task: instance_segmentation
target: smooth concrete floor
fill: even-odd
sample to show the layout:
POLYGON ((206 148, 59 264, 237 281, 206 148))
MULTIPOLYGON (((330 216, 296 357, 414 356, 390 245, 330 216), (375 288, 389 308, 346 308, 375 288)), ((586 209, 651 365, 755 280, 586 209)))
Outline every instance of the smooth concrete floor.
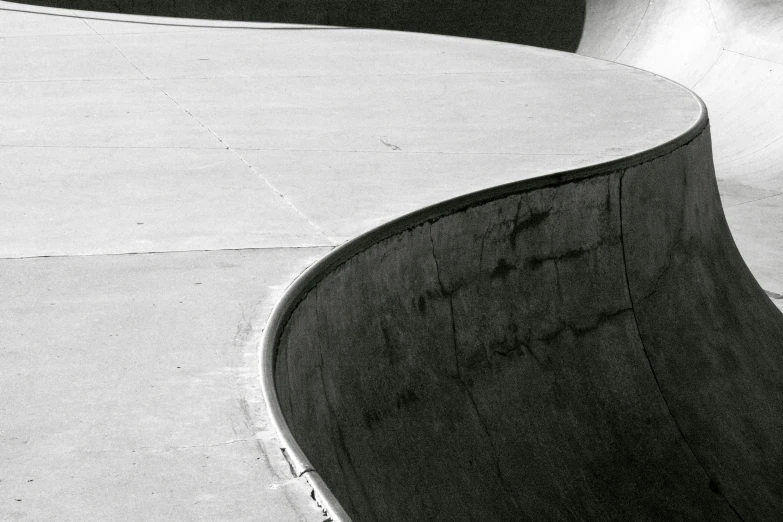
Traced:
POLYGON ((21 12, 35 9, 0 1, 0 292, 0 520, 323 520, 306 484, 292 478, 268 424, 257 377, 257 339, 272 306, 298 273, 339 243, 401 214, 466 192, 543 173, 592 164, 646 149, 684 132, 697 115, 693 98, 667 82, 641 72, 571 55, 476 40, 364 30, 199 22, 134 23, 21 12))

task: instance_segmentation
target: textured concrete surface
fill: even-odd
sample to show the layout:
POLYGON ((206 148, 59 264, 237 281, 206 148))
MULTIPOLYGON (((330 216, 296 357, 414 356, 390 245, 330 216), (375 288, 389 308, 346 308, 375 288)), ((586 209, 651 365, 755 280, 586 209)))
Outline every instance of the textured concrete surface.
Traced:
POLYGON ((6 259, 0 261, 0 280, 5 298, 0 306, 0 352, 2 363, 0 465, 0 520, 226 520, 322 520, 304 484, 294 480, 265 419, 263 401, 258 388, 255 336, 279 291, 305 264, 325 253, 324 249, 270 250, 6 259))

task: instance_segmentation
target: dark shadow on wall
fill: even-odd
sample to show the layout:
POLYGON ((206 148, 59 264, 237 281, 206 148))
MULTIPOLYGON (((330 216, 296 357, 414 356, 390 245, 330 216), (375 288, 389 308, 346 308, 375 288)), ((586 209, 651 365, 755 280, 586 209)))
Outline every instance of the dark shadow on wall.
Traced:
POLYGON ((509 42, 574 52, 580 42, 585 18, 585 0, 304 0, 32 0, 16 3, 62 8, 117 13, 204 19, 328 25, 371 28, 431 33, 509 42))

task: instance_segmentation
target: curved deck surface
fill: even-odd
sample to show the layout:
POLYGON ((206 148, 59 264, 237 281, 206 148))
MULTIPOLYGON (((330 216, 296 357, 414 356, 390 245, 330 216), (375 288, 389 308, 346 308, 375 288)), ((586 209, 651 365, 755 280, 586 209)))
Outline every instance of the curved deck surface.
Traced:
MULTIPOLYGON (((6 304, 3 344, 14 364, 4 412, 13 420, 2 437, 11 482, 1 512, 9 517, 138 518, 253 519, 260 513, 277 520, 319 519, 300 481, 291 481, 262 411, 254 373, 257 333, 282 290, 300 270, 341 242, 404 213, 469 191, 627 156, 680 136, 698 120, 698 104, 680 89, 644 73, 565 55, 495 43, 432 36, 331 28, 166 20, 107 21, 88 13, 57 17, 17 11, 30 8, 3 3, 0 31, 5 37, 0 89, 19 103, 3 106, 3 160, 10 178, 3 257, 9 294, 19 296, 6 304), (566 81, 573 97, 550 96, 566 81), (587 137, 576 149, 568 138, 575 133, 587 137), (551 112, 570 117, 552 121, 551 112)), ((741 29, 723 33, 720 52, 695 54, 701 64, 717 56, 716 67, 704 67, 705 97, 720 106, 716 132, 718 173, 728 210, 739 246, 766 289, 776 289, 780 279, 769 238, 746 223, 777 227, 773 124, 757 120, 754 133, 740 133, 748 107, 731 98, 748 90, 724 79, 737 70, 750 80, 762 69, 733 54, 769 51, 769 41, 742 41, 741 29), (757 171, 730 170, 739 165, 756 165, 757 171)), ((668 66, 663 40, 643 35, 654 14, 588 2, 580 52, 652 68, 668 66), (598 22, 624 19, 611 26, 641 29, 614 35, 598 22), (589 39, 603 31, 612 42, 589 39)), ((777 100, 774 88, 757 87, 754 106, 773 107, 777 100)), ((689 76, 694 59, 667 73, 691 86, 700 80, 689 76)))

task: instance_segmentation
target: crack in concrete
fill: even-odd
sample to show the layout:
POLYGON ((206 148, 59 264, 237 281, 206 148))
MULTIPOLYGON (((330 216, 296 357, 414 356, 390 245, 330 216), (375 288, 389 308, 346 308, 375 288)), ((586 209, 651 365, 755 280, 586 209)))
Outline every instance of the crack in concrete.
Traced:
POLYGON ((230 445, 243 442, 250 442, 250 439, 235 439, 227 442, 209 445, 201 445, 181 446, 177 446, 168 448, 164 451, 180 450, 193 449, 198 449, 218 447, 230 445))
POLYGON ((554 266, 555 272, 555 281, 557 289, 558 298, 561 303, 564 302, 564 294, 562 286, 561 275, 559 263, 559 259, 554 259, 552 262, 554 266))
POLYGON ((704 0, 707 5, 710 15, 712 21, 719 38, 721 41, 721 45, 722 49, 726 49, 723 45, 721 34, 721 32, 718 26, 710 0, 704 0))
POLYGON ((740 206, 754 203, 777 197, 783 195, 783 192, 776 192, 776 193, 766 196, 755 199, 750 200, 741 202, 731 205, 724 206, 725 209, 732 209, 740 206))
MULTIPOLYGON (((364 504, 376 520, 379 520, 374 511, 372 502, 364 486, 364 482, 360 478, 352 459, 347 445, 345 441, 345 437, 334 407, 328 394, 324 377, 324 362, 323 351, 321 342, 317 342, 319 359, 319 363, 317 367, 322 389, 323 396, 331 419, 332 419, 330 433, 331 431, 335 452, 336 460, 346 484, 349 484, 348 477, 350 476, 345 467, 342 457, 347 458, 347 465, 350 466, 355 482, 358 486, 359 491, 364 498, 364 504)), ((315 296, 316 331, 320 331, 320 307, 318 287, 314 288, 315 296)), ((352 495, 348 494, 347 499, 352 507, 354 512, 358 512, 353 502, 352 495)))
MULTIPOLYGON (((589 158, 594 156, 594 154, 584 153, 544 153, 522 152, 490 151, 440 151, 434 150, 412 151, 388 151, 373 149, 316 149, 312 148, 308 149, 286 148, 262 148, 242 147, 235 150, 242 151, 269 152, 304 152, 347 153, 390 154, 394 153, 403 154, 437 155, 496 156, 546 157, 578 157, 583 156, 589 158)), ((0 147, 6 146, 12 147, 15 145, 4 145, 0 144, 0 147)), ((542 175, 550 172, 545 171, 541 173, 542 175)), ((610 159, 617 159, 614 155, 610 159)))
POLYGON ((477 419, 483 430, 491 451, 497 475, 501 485, 509 496, 508 498, 514 503, 516 509, 521 509, 521 503, 503 475, 496 448, 485 421, 480 412, 478 406, 472 393, 463 378, 460 369, 456 322, 455 318, 453 302, 453 296, 447 290, 441 278, 439 265, 437 258, 432 231, 432 226, 430 223, 429 232, 429 236, 433 259, 435 266, 438 283, 444 296, 448 297, 450 312, 452 341, 454 353, 454 360, 456 373, 455 377, 469 400, 475 413, 477 419))
POLYGON ((136 64, 132 62, 118 46, 112 42, 104 35, 96 31, 86 20, 82 20, 94 33, 102 38, 106 43, 112 47, 134 68, 149 82, 200 126, 210 134, 221 144, 224 149, 229 151, 248 168, 279 198, 298 215, 311 227, 331 243, 333 244, 337 243, 334 239, 327 234, 324 230, 300 210, 280 191, 241 155, 211 129, 171 95, 139 68, 136 64))
POLYGON ((633 33, 626 44, 620 52, 616 56, 613 61, 617 62, 630 45, 634 39, 639 29, 642 25, 644 20, 645 19, 650 6, 652 4, 652 0, 649 0, 644 12, 640 19, 638 24, 633 33))
POLYGON ((723 55, 724 50, 723 47, 720 53, 719 53, 715 60, 710 66, 706 72, 698 78, 696 82, 693 83, 690 87, 691 90, 695 90, 698 84, 706 78, 720 60, 723 55))
POLYGON ((747 158, 767 149, 778 142, 783 139, 783 135, 781 135, 771 141, 760 147, 744 154, 734 157, 729 160, 720 163, 716 165, 721 167, 743 159, 747 158))
MULTIPOLYGON (((109 150, 119 149, 118 150, 130 149, 134 150, 139 149, 146 150, 189 150, 212 151, 220 151, 225 150, 221 147, 204 147, 172 146, 112 146, 90 145, 48 145, 26 144, 0 144, 0 148, 5 148, 9 149, 16 148, 42 148, 82 150, 102 149, 109 150)), ((143 78, 136 81, 146 81, 143 78)))
POLYGON ((737 51, 730 49, 725 49, 725 51, 742 56, 748 58, 765 62, 779 66, 783 65, 783 62, 779 62, 765 58, 750 55, 737 51))
POLYGON ((486 227, 482 235, 480 245, 479 259, 478 268, 478 273, 476 277, 477 279, 482 271, 483 265, 486 238, 488 233, 488 227, 486 227))
POLYGON ((603 324, 608 321, 629 311, 632 311, 632 306, 624 307, 612 312, 607 312, 599 313, 595 318, 595 320, 583 326, 576 325, 559 320, 560 327, 552 333, 541 337, 537 337, 532 339, 534 341, 548 342, 558 337, 566 331, 572 332, 575 337, 579 337, 596 330, 603 324))
POLYGON ((211 249, 175 250, 132 252, 90 254, 41 255, 12 257, 0 257, 0 261, 8 260, 6 261, 37 259, 49 259, 95 257, 124 256, 139 256, 169 254, 197 253, 218 252, 235 252, 254 251, 277 250, 296 250, 319 249, 324 248, 332 250, 337 247, 333 245, 306 245, 304 246, 282 246, 231 248, 211 249))
MULTIPOLYGON (((220 25, 177 23, 168 22, 164 20, 149 21, 127 18, 128 13, 106 13, 107 15, 122 14, 123 19, 95 16, 89 16, 84 13, 73 14, 46 12, 20 7, 2 6, 0 11, 34 14, 41 16, 60 18, 75 18, 84 21, 88 20, 110 22, 119 24, 148 25, 180 28, 185 27, 197 29, 240 30, 269 31, 311 31, 316 30, 320 31, 337 30, 345 31, 356 30, 355 28, 345 27, 299 26, 273 27, 266 25, 261 26, 264 22, 225 21, 225 23, 220 25), (228 25, 233 23, 238 25, 228 25), (259 24, 259 26, 252 25, 259 24)), ((141 33, 121 33, 124 34, 150 34, 147 32, 141 33)), ((99 16, 100 12, 92 12, 90 14, 99 16)), ((146 15, 133 15, 141 17, 146 15)), ((115 8, 119 5, 115 2, 115 8)), ((204 20, 209 23, 212 20, 204 20)), ((154 15, 147 15, 149 18, 154 15)))
POLYGON ((705 73, 695 82, 689 87, 693 90, 695 90, 696 86, 710 73, 723 55, 723 53, 726 49, 723 43, 723 39, 720 30, 718 26, 709 0, 704 0, 707 5, 713 25, 715 28, 719 43, 720 43, 721 51, 705 73))
MULTIPOLYGON (((660 283, 665 276, 675 264, 674 258, 678 249, 682 246, 684 242, 685 216, 681 216, 681 220, 677 228, 673 233, 675 240, 669 247, 670 254, 664 267, 656 276, 652 288, 644 295, 638 298, 636 302, 640 304, 657 293, 660 283)), ((622 229, 622 213, 621 215, 621 231, 622 229)), ((683 187, 683 193, 685 193, 685 187, 683 187)), ((631 295, 629 285, 629 295, 631 295)), ((627 265, 626 267, 626 276, 627 274, 627 265)))
POLYGON ((600 238, 596 243, 582 247, 570 249, 547 256, 530 256, 524 259, 525 266, 530 269, 535 270, 539 268, 544 264, 548 262, 557 262, 563 260, 568 260, 575 259, 595 251, 602 247, 612 243, 606 238, 600 238))
MULTIPOLYGON (((77 82, 84 83, 89 83, 128 82, 148 82, 146 78, 56 78, 37 79, 25 78, 14 79, 8 78, 0 79, 0 84, 23 84, 30 83, 34 84, 49 83, 73 83, 77 82)), ((40 147, 57 147, 54 145, 37 145, 40 147)))
MULTIPOLYGON (((672 252, 672 254, 667 261, 666 265, 664 267, 656 276, 651 290, 644 295, 637 299, 637 303, 640 304, 657 293, 661 281, 668 272, 673 268, 674 262, 673 258, 676 253, 672 252)), ((672 251, 674 251, 682 242, 679 237, 670 247, 672 251)), ((678 229, 676 233, 680 233, 682 229, 678 229)), ((630 293, 630 286, 629 291, 630 293)))
POLYGON ((619 175, 618 184, 619 198, 619 215, 622 258, 627 292, 634 323, 641 348, 657 389, 667 413, 689 453, 691 454, 696 464, 701 470, 708 482, 709 487, 715 494, 719 496, 742 522, 743 518, 721 490, 717 487, 717 482, 708 473, 705 466, 701 461, 692 447, 677 419, 673 413, 662 387, 644 340, 636 312, 636 304, 633 297, 628 272, 628 266, 625 242, 625 233, 623 219, 623 183, 627 170, 623 170, 619 175))
POLYGON ((394 151, 400 151, 401 149, 400 147, 396 145, 386 141, 384 138, 379 136, 378 138, 381 143, 387 147, 394 151))
POLYGON ((50 456, 65 455, 74 453, 87 454, 131 454, 139 452, 150 452, 155 454, 194 449, 203 449, 221 447, 241 443, 248 443, 253 441, 250 439, 235 439, 229 441, 213 444, 205 444, 181 446, 158 447, 154 446, 142 446, 135 448, 122 450, 118 449, 98 449, 74 448, 67 451, 47 454, 50 456))
POLYGON ((518 237, 526 230, 536 227, 551 217, 552 212, 551 208, 541 211, 535 211, 528 205, 528 216, 520 222, 521 207, 523 199, 522 196, 519 196, 515 217, 513 221, 513 227, 510 236, 510 243, 513 250, 516 250, 518 237))

